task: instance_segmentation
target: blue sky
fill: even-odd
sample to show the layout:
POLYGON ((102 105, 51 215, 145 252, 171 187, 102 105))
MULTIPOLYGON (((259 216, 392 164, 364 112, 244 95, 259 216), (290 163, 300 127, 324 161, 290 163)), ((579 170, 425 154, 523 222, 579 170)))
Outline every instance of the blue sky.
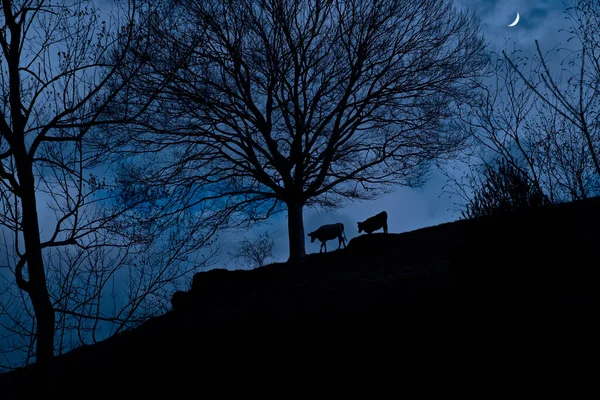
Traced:
MULTIPOLYGON (((333 212, 305 209, 304 215, 305 233, 311 232, 323 224, 341 222, 345 225, 345 229, 348 240, 358 235, 356 222, 361 221, 383 210, 388 211, 389 233, 400 233, 456 220, 461 216, 456 210, 456 199, 450 197, 443 190, 447 178, 438 173, 433 173, 428 183, 422 188, 415 189, 399 187, 392 193, 374 201, 353 203, 333 212)), ((565 18, 565 6, 562 0, 455 0, 457 5, 466 7, 473 11, 480 21, 482 31, 491 51, 497 52, 504 48, 512 49, 514 45, 523 51, 523 55, 532 54, 535 48, 535 39, 539 41, 542 51, 548 51, 560 44, 565 46, 568 35, 560 30, 567 27, 569 23, 565 18), (515 27, 508 27, 515 19, 517 11, 520 15, 520 21, 515 27)), ((250 232, 244 232, 243 236, 250 238, 263 231, 275 233, 275 261, 283 262, 288 258, 288 244, 286 214, 275 216, 270 224, 262 226, 250 232)), ((223 256, 217 265, 236 269, 236 264, 228 260, 227 253, 237 242, 240 234, 222 234, 220 243, 223 247, 223 256)), ((307 253, 319 252, 320 243, 307 240, 306 245, 307 253)), ((337 241, 329 241, 328 250, 337 249, 337 241)), ((556 62, 558 57, 554 56, 552 61, 556 62)))

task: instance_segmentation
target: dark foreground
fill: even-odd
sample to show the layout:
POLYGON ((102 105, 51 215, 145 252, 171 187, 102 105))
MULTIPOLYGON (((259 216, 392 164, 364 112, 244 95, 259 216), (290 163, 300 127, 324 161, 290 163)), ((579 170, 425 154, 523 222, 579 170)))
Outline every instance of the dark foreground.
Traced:
MULTIPOLYGON (((353 239, 346 250, 308 256, 305 263, 296 265, 276 264, 250 271, 213 270, 195 275, 191 291, 174 294, 174 310, 135 329, 92 346, 81 347, 56 359, 54 381, 55 398, 155 398, 253 396, 286 398, 347 396, 429 398, 538 398, 549 395, 576 398, 593 393, 598 335, 596 326, 600 228, 600 200, 594 199, 504 217, 454 222, 403 234, 374 234, 353 239)), ((32 399, 38 389, 27 369, 0 376, 0 399, 32 399)))

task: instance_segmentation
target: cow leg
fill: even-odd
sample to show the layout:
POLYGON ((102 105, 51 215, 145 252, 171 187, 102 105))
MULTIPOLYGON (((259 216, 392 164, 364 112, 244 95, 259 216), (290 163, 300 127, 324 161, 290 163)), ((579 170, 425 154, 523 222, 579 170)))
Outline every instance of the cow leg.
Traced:
POLYGON ((388 233, 388 226, 386 223, 384 226, 384 233, 388 233))

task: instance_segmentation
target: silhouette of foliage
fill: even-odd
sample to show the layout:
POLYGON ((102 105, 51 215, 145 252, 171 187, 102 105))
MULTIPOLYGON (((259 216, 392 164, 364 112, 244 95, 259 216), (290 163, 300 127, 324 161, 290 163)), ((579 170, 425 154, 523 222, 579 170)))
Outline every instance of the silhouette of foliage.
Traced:
POLYGON ((539 188, 528 178, 526 173, 515 166, 505 161, 502 161, 486 167, 483 173, 483 181, 473 196, 467 204, 465 209, 462 214, 463 218, 467 219, 485 216, 500 215, 520 209, 537 207, 547 203, 548 199, 539 188))

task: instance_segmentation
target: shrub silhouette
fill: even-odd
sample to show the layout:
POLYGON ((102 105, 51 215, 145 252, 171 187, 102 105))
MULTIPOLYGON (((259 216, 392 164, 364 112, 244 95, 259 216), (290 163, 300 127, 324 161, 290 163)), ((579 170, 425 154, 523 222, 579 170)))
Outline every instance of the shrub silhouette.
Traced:
POLYGON ((468 219, 483 216, 488 216, 505 214, 520 209, 536 207, 549 203, 549 199, 535 183, 529 178, 525 172, 505 161, 502 161, 486 168, 483 173, 483 177, 481 186, 475 190, 475 194, 466 205, 466 207, 462 214, 463 219, 468 219))

